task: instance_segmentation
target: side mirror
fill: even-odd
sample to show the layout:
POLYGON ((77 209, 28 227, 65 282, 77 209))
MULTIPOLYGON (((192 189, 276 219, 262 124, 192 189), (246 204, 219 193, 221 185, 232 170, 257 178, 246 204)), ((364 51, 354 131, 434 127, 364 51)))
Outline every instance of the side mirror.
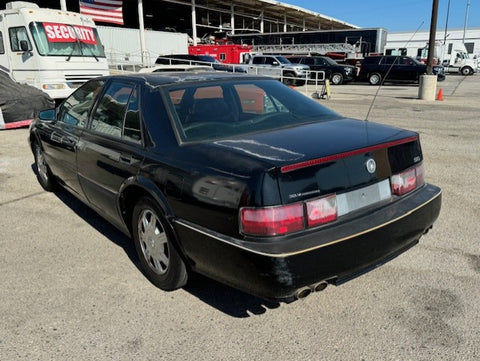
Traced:
POLYGON ((20 40, 20 48, 22 52, 27 52, 29 49, 28 42, 25 40, 20 40))
POLYGON ((55 121, 56 119, 56 113, 55 109, 48 109, 39 112, 38 117, 40 120, 49 121, 55 121))

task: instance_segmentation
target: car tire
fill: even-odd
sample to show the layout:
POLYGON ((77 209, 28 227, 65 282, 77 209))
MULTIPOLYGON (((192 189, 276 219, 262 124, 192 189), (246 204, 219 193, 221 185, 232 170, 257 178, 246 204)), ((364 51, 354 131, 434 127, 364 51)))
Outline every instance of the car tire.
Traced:
POLYGON ((337 85, 341 85, 343 82, 343 75, 340 73, 334 73, 331 78, 331 80, 332 84, 337 85))
POLYGON ((283 74, 283 78, 282 80, 283 84, 287 85, 288 86, 293 86, 295 83, 295 79, 292 78, 295 76, 293 73, 289 72, 283 74))
POLYGON ((373 73, 369 75, 369 83, 372 85, 379 85, 381 82, 382 78, 380 74, 378 73, 373 73))
POLYGON ((461 74, 465 76, 472 75, 473 73, 473 69, 467 66, 466 66, 461 69, 461 74))
POLYGON ((169 224, 159 206, 150 197, 142 197, 134 207, 132 217, 132 229, 133 239, 143 272, 150 281, 156 286, 165 291, 171 291, 179 288, 183 286, 187 283, 188 277, 186 266, 179 253, 174 242, 173 232, 170 227, 169 224))
POLYGON ((35 162, 36 170, 36 175, 39 182, 43 189, 47 191, 53 191, 55 187, 55 180, 53 175, 45 159, 44 153, 39 143, 36 140, 33 144, 33 150, 35 162))

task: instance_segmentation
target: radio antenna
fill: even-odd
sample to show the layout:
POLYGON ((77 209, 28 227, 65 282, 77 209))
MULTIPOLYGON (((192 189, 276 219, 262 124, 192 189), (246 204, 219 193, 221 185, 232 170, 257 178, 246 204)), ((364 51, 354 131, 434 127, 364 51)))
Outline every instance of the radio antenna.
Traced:
MULTIPOLYGON (((369 108, 365 118, 364 121, 368 121, 368 118, 375 102, 380 90, 394 65, 400 55, 397 55, 395 59, 390 66, 387 71, 385 75, 379 85, 372 101, 369 108)), ((419 26, 418 26, 416 30, 407 42, 405 43, 404 48, 408 47, 407 46, 412 40, 421 27, 424 23, 424 21, 423 20, 419 26)))

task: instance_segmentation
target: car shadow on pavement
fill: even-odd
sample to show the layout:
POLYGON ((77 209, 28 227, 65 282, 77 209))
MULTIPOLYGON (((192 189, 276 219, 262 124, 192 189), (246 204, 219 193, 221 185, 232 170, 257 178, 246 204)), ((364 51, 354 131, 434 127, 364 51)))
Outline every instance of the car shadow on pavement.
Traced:
MULTIPOLYGON (((281 303, 267 301, 248 294, 195 273, 192 273, 188 283, 183 289, 212 307, 232 317, 241 318, 264 314, 267 310, 278 308, 281 303)), ((53 192, 60 200, 80 217, 91 226, 115 244, 123 249, 129 258, 135 265, 140 272, 142 272, 136 251, 133 243, 129 238, 103 218, 93 210, 76 198, 63 188, 59 187, 53 192)), ((32 170, 36 173, 36 167, 32 164, 32 170)))
POLYGON ((238 318, 244 318, 264 314, 268 310, 280 307, 280 303, 266 300, 253 296, 198 274, 194 273, 190 277, 189 282, 183 289, 212 307, 230 316, 238 318))

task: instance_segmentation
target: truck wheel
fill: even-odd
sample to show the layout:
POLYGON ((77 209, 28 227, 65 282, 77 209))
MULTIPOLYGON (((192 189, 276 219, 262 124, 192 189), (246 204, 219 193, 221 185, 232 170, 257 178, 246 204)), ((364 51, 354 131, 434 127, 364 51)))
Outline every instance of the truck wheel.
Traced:
POLYGON ((341 85, 343 82, 343 75, 339 73, 334 73, 331 78, 332 84, 337 85, 341 85))
POLYGON ((294 85, 295 81, 294 79, 293 79, 295 75, 293 73, 289 72, 283 74, 283 84, 287 85, 288 86, 294 85))
POLYGON ((378 85, 381 81, 381 75, 378 73, 373 73, 369 75, 369 83, 372 85, 378 85))
POLYGON ((473 69, 467 66, 466 66, 462 68, 461 69, 461 74, 465 76, 472 75, 473 73, 473 69))

